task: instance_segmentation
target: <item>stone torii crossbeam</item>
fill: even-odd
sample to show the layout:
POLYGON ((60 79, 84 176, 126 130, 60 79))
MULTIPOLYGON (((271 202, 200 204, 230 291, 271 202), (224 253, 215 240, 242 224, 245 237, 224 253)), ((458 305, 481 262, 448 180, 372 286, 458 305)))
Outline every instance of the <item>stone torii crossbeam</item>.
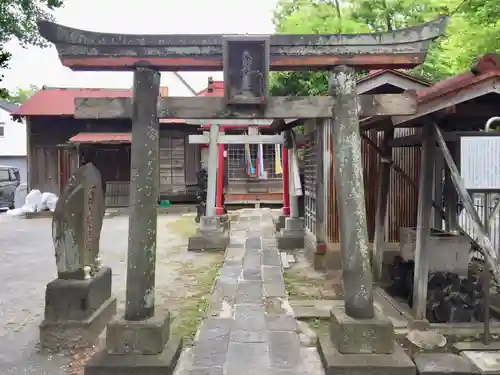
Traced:
MULTIPOLYGON (((383 361, 366 358, 361 361, 381 371, 399 366, 408 369, 408 360, 394 343, 392 323, 374 313, 361 160, 361 141, 358 119, 359 115, 407 115, 416 112, 416 99, 412 94, 357 96, 355 88, 355 70, 411 68, 423 62, 431 41, 443 34, 447 16, 423 25, 388 33, 349 35, 303 35, 239 36, 209 35, 130 35, 97 33, 69 28, 46 21, 39 22, 40 34, 56 46, 62 63, 73 70, 88 71, 134 71, 133 99, 104 99, 81 98, 76 100, 75 118, 132 118, 131 205, 127 277, 126 310, 124 318, 108 326, 107 349, 89 360, 85 374, 117 373, 140 363, 148 367, 149 373, 171 373, 181 344, 168 334, 169 316, 158 317, 154 307, 154 284, 158 175, 158 118, 216 119, 293 119, 332 118, 334 123, 334 138, 335 170, 340 223, 345 299, 345 310, 332 313, 332 338, 336 340, 333 344, 328 340, 321 342, 323 361, 330 374, 339 371, 356 373, 362 353, 383 354, 388 358, 383 361), (225 97, 159 98, 159 71, 214 71, 224 69, 225 79, 225 97), (331 69, 329 96, 315 97, 268 97, 268 70, 297 71, 331 69), (149 339, 154 331, 154 343, 149 339)), ((250 139, 231 139, 216 136, 218 141, 248 143, 250 139)))

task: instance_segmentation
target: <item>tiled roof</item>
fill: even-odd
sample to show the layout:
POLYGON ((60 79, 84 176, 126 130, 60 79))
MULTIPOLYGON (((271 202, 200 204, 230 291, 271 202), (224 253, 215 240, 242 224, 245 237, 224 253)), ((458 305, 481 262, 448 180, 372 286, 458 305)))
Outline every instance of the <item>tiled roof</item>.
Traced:
POLYGON ((12 113, 19 109, 19 105, 11 103, 5 100, 1 99, 0 100, 0 107, 10 113, 12 113))

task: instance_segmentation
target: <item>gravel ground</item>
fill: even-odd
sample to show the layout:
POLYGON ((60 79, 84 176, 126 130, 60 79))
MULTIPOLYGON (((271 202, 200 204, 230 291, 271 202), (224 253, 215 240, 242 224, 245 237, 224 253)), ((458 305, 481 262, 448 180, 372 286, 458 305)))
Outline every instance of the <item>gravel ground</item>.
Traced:
MULTIPOLYGON (((23 219, 11 218, 0 215, 0 273, 2 280, 0 291, 0 319, 4 323, 0 325, 0 375, 44 375, 75 374, 81 372, 80 366, 76 362, 69 366, 71 359, 58 355, 49 356, 37 352, 38 326, 43 318, 45 291, 45 285, 57 276, 51 234, 51 219, 23 219)), ((217 265, 222 258, 222 254, 187 253, 187 238, 194 232, 195 228, 192 215, 159 215, 156 279, 156 305, 158 310, 167 309, 174 313, 184 315, 185 309, 200 309, 199 301, 207 294, 217 265)), ((118 300, 118 314, 123 314, 125 294, 127 240, 128 236, 128 216, 118 216, 105 220, 101 236, 101 258, 104 264, 110 266, 113 271, 113 290, 118 300)), ((181 322, 178 329, 181 334, 188 334, 193 328, 193 322, 181 322)), ((76 353, 77 362, 83 362, 90 353, 76 353)), ((191 314, 191 320, 199 319, 197 314, 191 314)))

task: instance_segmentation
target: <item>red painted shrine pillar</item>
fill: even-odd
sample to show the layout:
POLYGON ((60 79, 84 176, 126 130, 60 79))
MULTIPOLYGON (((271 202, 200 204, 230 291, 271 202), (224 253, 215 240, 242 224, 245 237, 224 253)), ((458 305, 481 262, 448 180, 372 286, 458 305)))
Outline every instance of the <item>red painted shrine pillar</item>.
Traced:
POLYGON ((223 215, 223 209, 222 204, 223 200, 224 188, 224 145, 219 143, 218 148, 217 171, 217 175, 216 198, 216 205, 215 209, 216 215, 223 215))
POLYGON ((282 213, 285 217, 290 215, 290 206, 289 183, 289 169, 288 150, 282 145, 282 170, 283 192, 283 204, 282 213))

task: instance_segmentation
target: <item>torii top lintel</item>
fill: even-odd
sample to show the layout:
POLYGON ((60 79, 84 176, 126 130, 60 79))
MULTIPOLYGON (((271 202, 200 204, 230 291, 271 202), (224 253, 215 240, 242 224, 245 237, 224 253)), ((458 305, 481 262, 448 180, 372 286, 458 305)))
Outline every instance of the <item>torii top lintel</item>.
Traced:
MULTIPOLYGON (((77 71, 129 71, 138 66, 148 66, 163 71, 219 71, 223 69, 223 43, 224 35, 141 35, 98 33, 66 27, 46 20, 39 20, 38 25, 41 35, 56 46, 63 65, 77 71)), ((276 34, 270 36, 270 70, 279 71, 300 71, 324 69, 336 65, 347 65, 366 70, 396 68, 412 68, 423 62, 431 42, 442 35, 448 22, 448 17, 442 16, 435 20, 418 26, 385 33, 356 34, 292 35, 276 34)))

